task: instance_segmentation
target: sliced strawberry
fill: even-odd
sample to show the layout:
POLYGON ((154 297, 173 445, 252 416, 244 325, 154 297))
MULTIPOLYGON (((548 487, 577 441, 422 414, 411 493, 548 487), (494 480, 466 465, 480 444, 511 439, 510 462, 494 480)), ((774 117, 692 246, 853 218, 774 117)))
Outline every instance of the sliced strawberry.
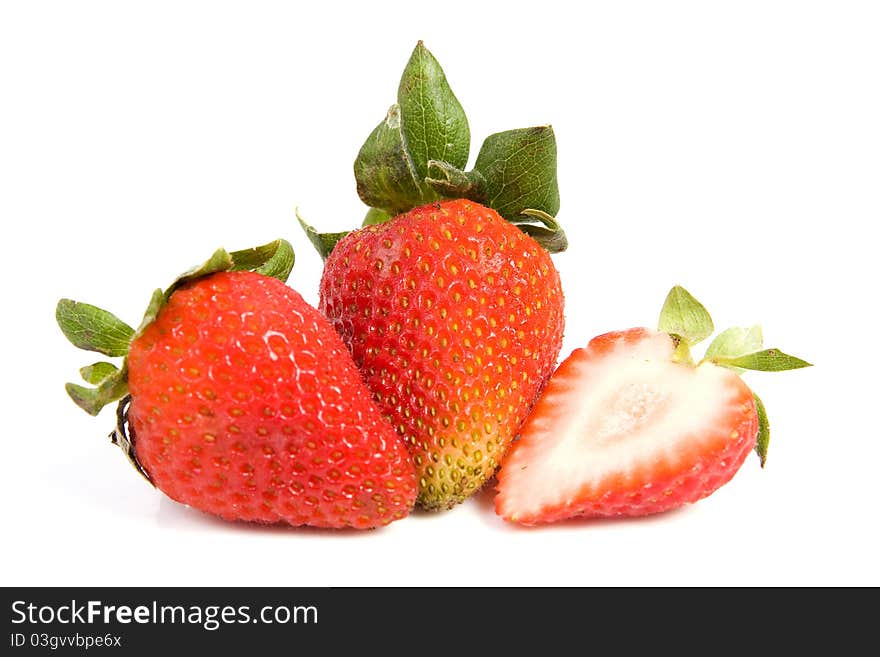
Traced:
POLYGON ((505 519, 523 524, 535 524, 579 516, 596 517, 645 515, 665 511, 703 498, 731 479, 755 444, 759 426, 754 395, 735 372, 706 361, 697 366, 673 360, 678 343, 667 333, 640 328, 595 337, 585 349, 577 349, 558 367, 522 429, 520 440, 513 445, 500 468, 495 511, 505 519))

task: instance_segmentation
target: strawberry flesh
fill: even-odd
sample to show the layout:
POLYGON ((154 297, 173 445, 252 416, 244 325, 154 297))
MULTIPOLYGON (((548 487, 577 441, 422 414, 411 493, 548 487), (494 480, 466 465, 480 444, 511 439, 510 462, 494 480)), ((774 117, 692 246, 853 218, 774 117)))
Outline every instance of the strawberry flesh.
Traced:
POLYGON ((523 524, 535 524, 579 516, 593 517, 636 516, 664 512, 707 496, 732 478, 756 442, 757 420, 753 394, 734 372, 706 362, 696 367, 672 361, 676 344, 668 334, 642 328, 599 335, 584 349, 576 349, 557 369, 524 425, 520 440, 511 447, 498 475, 497 513, 506 519, 523 524))

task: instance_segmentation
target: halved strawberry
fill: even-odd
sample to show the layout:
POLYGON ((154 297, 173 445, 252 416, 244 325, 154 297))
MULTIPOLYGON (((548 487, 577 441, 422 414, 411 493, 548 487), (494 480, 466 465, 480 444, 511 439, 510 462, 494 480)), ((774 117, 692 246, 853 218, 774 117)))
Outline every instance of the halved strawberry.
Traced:
POLYGON ((712 333, 711 320, 703 307, 681 288, 673 288, 661 315, 661 331, 640 328, 608 333, 592 339, 586 348, 575 350, 556 370, 523 427, 520 440, 510 449, 498 474, 496 512, 509 521, 533 525, 573 517, 637 516, 663 512, 706 497, 732 478, 751 450, 757 448, 763 462, 766 452, 768 426, 761 402, 734 370, 740 368, 776 370, 808 366, 802 361, 773 349, 760 351, 760 329, 731 329, 719 335, 702 362, 694 366, 688 347, 712 333))

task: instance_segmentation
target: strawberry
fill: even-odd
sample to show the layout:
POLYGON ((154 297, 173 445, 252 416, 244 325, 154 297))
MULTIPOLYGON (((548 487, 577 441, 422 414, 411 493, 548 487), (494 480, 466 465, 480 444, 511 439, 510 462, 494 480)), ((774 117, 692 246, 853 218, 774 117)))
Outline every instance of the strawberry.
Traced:
POLYGON ((707 496, 732 479, 752 449, 757 451, 764 464, 770 431, 761 401, 736 373, 743 368, 773 371, 809 366, 806 362, 773 349, 761 350, 761 329, 729 329, 716 338, 699 364, 693 364, 689 348, 712 333, 711 319, 701 304, 679 286, 671 291, 661 315, 661 331, 639 328, 607 333, 592 339, 585 348, 576 349, 556 370, 523 427, 520 440, 510 449, 497 476, 496 512, 508 521, 531 525, 575 517, 638 516, 668 511, 707 496))
POLYGON ((419 504, 431 510, 450 508, 480 488, 493 473, 555 365, 560 350, 563 328, 563 299, 559 276, 548 254, 564 251, 569 243, 555 216, 560 208, 555 134, 549 125, 492 133, 484 140, 471 170, 466 170, 470 149, 470 126, 464 110, 434 56, 419 41, 402 74, 394 103, 360 148, 353 167, 357 193, 368 209, 360 231, 321 233, 298 218, 307 235, 326 262, 320 285, 320 308, 343 337, 383 413, 409 445, 419 477, 419 504))
POLYGON ((464 199, 425 204, 384 223, 355 230, 337 243, 327 259, 320 284, 320 309, 344 339, 380 408, 410 449, 419 477, 419 504, 428 509, 446 509, 465 499, 492 476, 555 365, 563 334, 563 296, 558 273, 548 253, 534 240, 491 209, 464 199))
POLYGON ((85 369, 84 375, 96 388, 67 384, 73 400, 95 415, 103 405, 121 396, 120 425, 113 435, 145 477, 172 499, 225 519, 334 528, 373 528, 408 515, 416 495, 414 470, 405 448, 374 406, 345 346, 327 321, 279 278, 254 271, 234 271, 242 260, 252 265, 253 251, 228 254, 220 252, 202 269, 183 276, 165 293, 158 291, 142 327, 136 332, 106 311, 62 299, 57 312, 60 327, 75 345, 126 358, 121 370, 102 362, 85 369))

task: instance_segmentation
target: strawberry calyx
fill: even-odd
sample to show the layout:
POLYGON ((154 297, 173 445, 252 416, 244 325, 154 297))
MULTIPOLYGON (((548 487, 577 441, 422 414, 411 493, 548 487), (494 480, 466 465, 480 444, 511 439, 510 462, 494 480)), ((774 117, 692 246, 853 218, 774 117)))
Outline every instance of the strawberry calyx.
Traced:
MULTIPOLYGON (((548 125, 499 132, 488 136, 484 141, 472 170, 466 170, 470 148, 470 127, 464 110, 451 88, 440 64, 419 40, 404 70, 398 87, 397 100, 360 148, 353 167, 358 195, 369 208, 362 225, 379 223, 418 207, 443 199, 464 198, 489 207, 533 237, 550 253, 563 252, 569 244, 555 216, 559 210, 556 139, 552 127, 548 125)), ((347 232, 321 233, 299 218, 302 227, 323 258, 347 232)))
MULTIPOLYGON (((322 233, 304 220, 297 207, 295 214, 300 225, 309 240, 323 260, 327 259, 338 241, 348 235, 350 231, 346 231, 331 233, 322 233)), ((364 225, 368 225, 386 222, 390 217, 383 212, 372 208, 364 221, 364 225), (375 219, 367 223, 371 216, 375 219)))
POLYGON ((133 328, 108 311, 92 305, 62 298, 56 306, 56 321, 65 337, 76 347, 108 356, 122 358, 120 366, 104 360, 80 368, 80 375, 87 386, 68 382, 64 388, 74 403, 91 415, 96 416, 109 403, 118 401, 116 426, 110 435, 111 442, 120 447, 133 467, 148 481, 152 482, 148 474, 136 458, 134 448, 135 438, 128 424, 128 353, 130 345, 155 319, 175 290, 188 283, 221 271, 251 271, 274 277, 286 283, 296 258, 292 247, 287 241, 280 239, 261 246, 233 252, 218 248, 207 261, 181 274, 165 289, 157 289, 153 294, 138 329, 133 328))
POLYGON ((66 384, 67 393, 76 404, 91 415, 96 415, 109 403, 122 398, 127 394, 127 356, 130 343, 151 323, 176 289, 187 283, 220 271, 254 271, 286 281, 292 269, 295 257, 292 247, 287 241, 280 239, 255 248, 231 252, 219 248, 206 262, 181 274, 165 289, 157 289, 153 294, 138 329, 133 328, 110 312, 89 304, 61 298, 56 307, 56 320, 62 332, 73 345, 81 349, 123 359, 120 366, 103 360, 84 367, 80 371, 83 381, 92 387, 71 383, 66 384))
POLYGON ((154 485, 152 478, 136 456, 135 447, 136 438, 130 425, 128 415, 131 397, 126 393, 122 398, 117 406, 116 415, 116 425, 109 435, 111 443, 119 447, 123 452, 129 462, 139 474, 151 484, 154 485))
MULTIPOLYGON (((810 367, 811 363, 773 348, 767 349, 763 348, 763 335, 760 325, 748 327, 733 327, 720 332, 706 349, 702 358, 695 363, 691 353, 692 347, 710 337, 714 332, 714 325, 710 315, 702 304, 681 286, 674 286, 668 294, 661 310, 657 329, 670 335, 676 345, 673 361, 695 367, 703 363, 709 363, 732 370, 739 374, 746 370, 776 372, 810 367)), ((770 434, 770 426, 765 407, 761 399, 750 389, 753 395, 759 425, 755 448, 762 468, 766 463, 770 434)))

